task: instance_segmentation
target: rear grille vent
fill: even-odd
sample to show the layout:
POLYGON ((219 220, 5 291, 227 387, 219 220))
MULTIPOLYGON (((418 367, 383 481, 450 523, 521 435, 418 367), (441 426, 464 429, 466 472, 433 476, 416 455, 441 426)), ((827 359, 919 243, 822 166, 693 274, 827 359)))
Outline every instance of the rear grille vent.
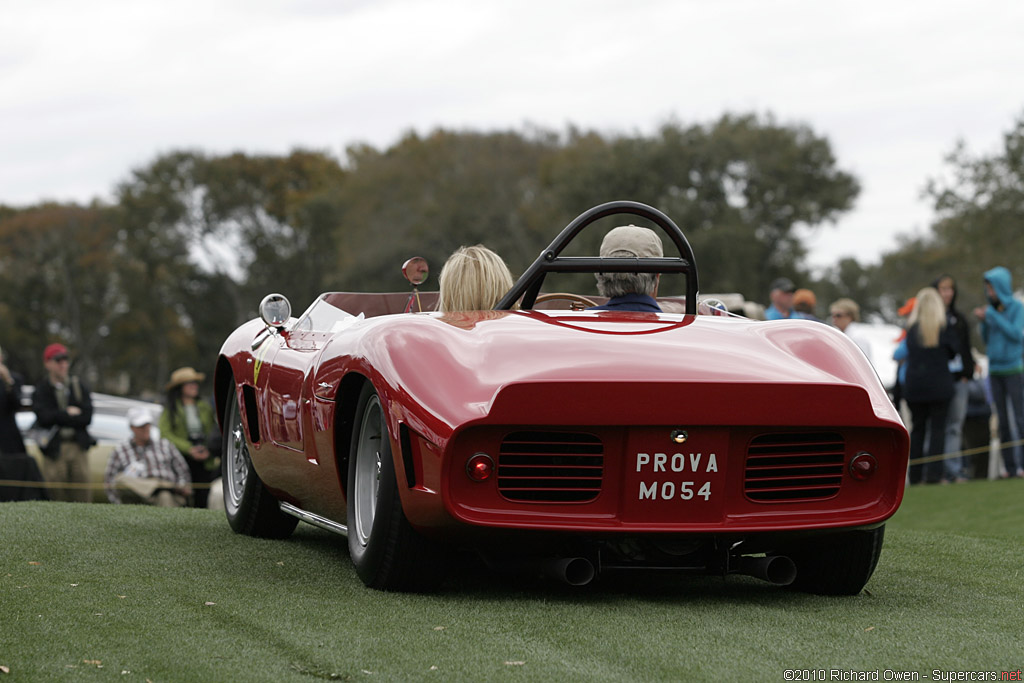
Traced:
POLYGON ((749 499, 759 502, 783 502, 822 499, 834 496, 839 492, 843 474, 845 444, 841 435, 837 433, 789 433, 761 435, 753 439, 748 449, 744 479, 744 492, 749 499))
POLYGON ((594 435, 582 433, 536 431, 521 431, 507 435, 501 445, 498 461, 498 485, 500 493, 508 500, 519 502, 571 503, 587 502, 596 498, 601 491, 604 453, 602 441, 594 435))

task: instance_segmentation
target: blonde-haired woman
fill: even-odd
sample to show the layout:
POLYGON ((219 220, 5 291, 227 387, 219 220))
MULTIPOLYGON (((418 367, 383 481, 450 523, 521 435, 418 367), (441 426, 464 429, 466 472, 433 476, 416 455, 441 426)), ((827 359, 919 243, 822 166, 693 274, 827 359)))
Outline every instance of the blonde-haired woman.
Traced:
POLYGON ((457 249, 448 259, 442 269, 439 279, 439 293, 438 310, 444 312, 482 310, 490 310, 513 285, 513 279, 507 266, 500 256, 481 244, 457 249))
MULTIPOLYGON (((908 322, 909 326, 906 339, 907 349, 907 372, 904 397, 911 412, 911 462, 924 458, 924 443, 926 436, 929 444, 927 456, 934 457, 944 453, 945 425, 949 403, 954 389, 951 375, 948 369, 948 362, 956 353, 954 340, 948 327, 944 302, 935 288, 927 287, 917 292, 915 305, 908 322)), ((942 476, 943 464, 940 459, 933 462, 911 465, 910 483, 938 483, 942 476)))

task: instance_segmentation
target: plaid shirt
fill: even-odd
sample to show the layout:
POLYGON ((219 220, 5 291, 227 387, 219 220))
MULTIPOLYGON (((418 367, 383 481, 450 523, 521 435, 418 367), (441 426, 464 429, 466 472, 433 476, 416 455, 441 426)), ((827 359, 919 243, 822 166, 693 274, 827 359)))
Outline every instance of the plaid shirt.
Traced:
POLYGON ((106 494, 111 503, 121 503, 120 495, 114 484, 114 479, 120 474, 125 473, 137 478, 155 478, 173 482, 180 488, 191 484, 190 470, 186 461, 177 449, 167 439, 161 438, 155 441, 151 440, 144 446, 139 446, 131 439, 118 445, 112 453, 105 472, 106 494))

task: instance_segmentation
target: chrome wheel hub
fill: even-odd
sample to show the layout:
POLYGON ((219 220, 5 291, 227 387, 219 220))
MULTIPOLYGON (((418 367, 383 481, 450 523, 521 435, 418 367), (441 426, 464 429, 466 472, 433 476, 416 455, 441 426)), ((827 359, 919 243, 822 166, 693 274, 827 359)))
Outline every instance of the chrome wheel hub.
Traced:
POLYGON ((382 429, 383 417, 378 396, 371 396, 363 413, 356 450, 353 455, 356 459, 353 487, 353 496, 354 517, 352 524, 356 538, 360 544, 365 546, 371 534, 377 506, 382 468, 381 443, 385 436, 382 429))
POLYGON ((238 409, 236 405, 232 414, 228 430, 228 452, 224 454, 226 461, 226 484, 227 494, 225 502, 230 512, 237 511, 244 493, 250 465, 248 453, 238 409))

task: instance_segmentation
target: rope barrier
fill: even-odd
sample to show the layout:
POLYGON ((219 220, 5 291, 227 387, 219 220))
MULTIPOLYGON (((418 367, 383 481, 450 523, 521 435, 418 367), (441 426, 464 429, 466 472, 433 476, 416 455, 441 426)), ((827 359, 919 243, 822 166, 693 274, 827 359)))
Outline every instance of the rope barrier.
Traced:
MULTIPOLYGON (((991 445, 969 449, 939 454, 932 456, 926 456, 908 461, 910 465, 922 464, 965 456, 991 452, 991 445)), ((1002 450, 1024 444, 1024 439, 1020 439, 999 445, 999 450, 1002 450)))
MULTIPOLYGON (((28 482, 20 480, 0 480, 0 486, 7 487, 47 488, 84 489, 97 490, 104 487, 104 484, 69 482, 28 482)), ((914 459, 908 462, 909 466, 946 460, 961 457, 991 452, 991 445, 945 453, 914 459)), ((999 445, 999 450, 1015 447, 1024 444, 1024 439, 1020 439, 999 445)), ((191 483, 192 490, 211 488, 212 483, 191 483)), ((122 486, 118 488, 126 488, 122 486)))
MULTIPOLYGON (((66 489, 80 489, 99 490, 105 488, 105 484, 100 483, 64 482, 31 481, 17 480, 0 480, 0 487, 27 488, 66 489)), ((212 483, 192 483, 190 485, 193 490, 202 489, 210 489, 212 485, 212 483)), ((122 485, 115 485, 115 488, 125 489, 130 488, 122 485)))

